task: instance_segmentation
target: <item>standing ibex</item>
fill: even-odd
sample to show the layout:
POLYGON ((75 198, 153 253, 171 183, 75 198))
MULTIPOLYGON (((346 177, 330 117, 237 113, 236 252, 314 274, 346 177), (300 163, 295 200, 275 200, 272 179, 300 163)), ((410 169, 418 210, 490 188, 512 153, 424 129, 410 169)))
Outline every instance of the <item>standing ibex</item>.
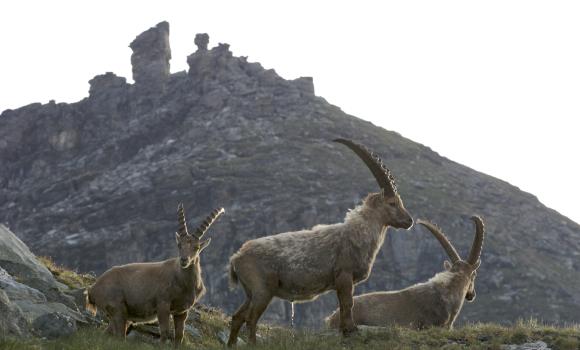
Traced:
POLYGON ((217 218, 224 212, 223 208, 215 209, 200 226, 193 235, 188 232, 182 203, 178 207, 179 230, 176 234, 176 239, 179 251, 179 257, 159 262, 149 263, 136 263, 113 267, 101 275, 87 291, 87 308, 95 314, 97 306, 107 314, 110 323, 106 331, 125 338, 128 322, 146 322, 158 319, 162 343, 170 338, 169 329, 170 315, 173 315, 176 346, 182 342, 184 325, 189 310, 200 297, 206 292, 201 275, 200 252, 209 245, 211 238, 202 241, 203 235, 217 218))
MULTIPOLYGON (((471 218, 475 222, 476 233, 468 259, 463 261, 455 249, 440 229, 428 222, 417 219, 417 223, 426 226, 438 240, 445 250, 451 260, 444 263, 445 271, 437 274, 425 283, 420 283, 399 291, 375 292, 361 295, 354 298, 353 314, 356 325, 385 326, 394 324, 417 329, 433 326, 437 326, 451 328, 463 305, 464 299, 470 302, 474 300, 476 295, 474 286, 477 270, 480 265, 480 258, 484 236, 484 225, 481 217, 475 216, 471 218)), ((334 328, 338 327, 338 309, 331 316, 326 319, 328 326, 334 328)))
POLYGON ((240 327, 246 323, 249 334, 249 342, 256 343, 256 323, 274 296, 294 302, 312 300, 321 294, 331 290, 336 290, 341 310, 340 328, 345 335, 357 330, 351 316, 353 286, 367 279, 370 274, 376 255, 384 240, 386 231, 388 226, 409 229, 414 221, 405 208, 396 188, 392 175, 379 158, 363 146, 346 139, 338 139, 334 141, 344 144, 356 153, 364 162, 374 175, 381 189, 380 193, 372 193, 367 196, 363 203, 347 213, 344 222, 330 225, 319 225, 307 230, 282 233, 248 241, 230 258, 230 277, 233 284, 241 282, 247 298, 233 316, 228 346, 235 345, 240 327))

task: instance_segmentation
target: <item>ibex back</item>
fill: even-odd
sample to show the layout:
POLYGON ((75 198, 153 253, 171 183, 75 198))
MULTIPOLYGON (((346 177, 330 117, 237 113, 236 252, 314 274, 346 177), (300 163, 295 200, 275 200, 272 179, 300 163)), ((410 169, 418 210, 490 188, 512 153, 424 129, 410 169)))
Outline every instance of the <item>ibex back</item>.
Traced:
POLYGON ((179 230, 176 234, 176 239, 179 251, 179 257, 159 262, 149 263, 136 263, 113 267, 101 275, 87 291, 87 308, 95 314, 97 307, 105 312, 109 320, 108 332, 120 336, 125 337, 129 322, 144 322, 158 319, 162 343, 169 338, 169 317, 173 316, 175 331, 175 345, 181 344, 183 336, 184 324, 189 310, 200 297, 206 292, 201 275, 200 252, 209 245, 211 239, 202 240, 203 235, 217 218, 224 212, 223 208, 214 210, 199 227, 193 235, 188 232, 182 203, 178 207, 179 230))
POLYGON ((274 296, 293 301, 312 300, 321 294, 336 289, 341 311, 340 327, 345 335, 356 330, 351 314, 353 289, 354 285, 367 279, 370 274, 375 257, 384 240, 387 227, 392 226, 398 228, 410 229, 414 221, 404 207, 389 170, 384 167, 380 159, 363 146, 348 140, 339 139, 335 141, 346 145, 362 159, 374 175, 381 188, 381 192, 369 194, 362 204, 347 214, 344 222, 331 225, 319 225, 307 230, 283 233, 248 241, 230 258, 230 277, 233 283, 240 281, 247 298, 233 316, 228 346, 235 345, 240 327, 246 322, 249 333, 249 342, 256 343, 256 323, 274 296))

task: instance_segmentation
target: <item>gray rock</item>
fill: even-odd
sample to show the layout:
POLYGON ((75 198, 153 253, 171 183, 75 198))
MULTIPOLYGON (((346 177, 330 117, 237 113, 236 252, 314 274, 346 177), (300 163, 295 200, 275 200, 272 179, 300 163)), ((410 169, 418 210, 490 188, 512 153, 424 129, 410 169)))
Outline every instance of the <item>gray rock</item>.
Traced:
POLYGON ((169 39, 169 23, 165 22, 161 22, 154 27, 142 33, 131 42, 130 47, 133 51, 131 58, 133 78, 135 82, 135 86, 142 92, 151 93, 158 93, 162 91, 170 74, 170 65, 171 53, 169 39))
POLYGON ((29 333, 29 329, 28 324, 21 310, 16 305, 12 303, 3 289, 0 289, 0 334, 4 335, 19 336, 27 336, 29 333))
POLYGON ((72 334, 77 329, 77 321, 85 322, 85 317, 79 313, 60 303, 48 302, 45 296, 39 291, 16 281, 4 270, 0 268, 0 315, 0 333, 6 333, 15 335, 24 336, 31 332, 38 336, 51 339, 72 334))
POLYGON ((39 291, 24 284, 15 281, 13 277, 0 266, 0 290, 3 290, 8 298, 13 302, 24 301, 34 303, 42 303, 47 302, 46 296, 39 291))
POLYGON ((132 331, 134 331, 151 336, 157 338, 161 337, 160 336, 160 332, 158 324, 156 320, 154 323, 142 324, 137 324, 132 326, 132 331))
POLYGON ((143 333, 136 330, 131 330, 127 335, 127 339, 130 340, 137 342, 146 342, 151 344, 155 344, 159 343, 159 336, 155 336, 148 333, 143 333))
POLYGON ((20 282, 34 287, 39 286, 50 288, 60 288, 64 286, 57 282, 47 268, 38 261, 36 257, 22 241, 4 225, 0 223, 0 266, 13 277, 17 278, 20 282))
POLYGON ((550 350, 550 349, 546 343, 542 341, 537 341, 537 342, 521 344, 519 345, 502 345, 501 348, 503 350, 550 350))
POLYGON ((184 328, 185 332, 194 338, 199 339, 203 338, 202 337, 202 333, 195 327, 189 324, 186 324, 184 328))
MULTIPOLYGON (((91 98, 95 98, 100 95, 117 92, 121 89, 128 87, 126 80, 126 78, 118 76, 111 72, 107 72, 107 73, 100 75, 95 76, 94 78, 89 81, 90 87, 89 91, 89 95, 91 98)), ((109 97, 114 97, 112 96, 106 96, 109 97)))
POLYGON ((188 322, 193 322, 197 323, 201 322, 201 314, 199 310, 195 309, 190 309, 187 319, 188 322))
POLYGON ((51 272, 44 266, 21 240, 5 226, 0 223, 0 269, 0 283, 4 283, 6 289, 8 294, 13 301, 17 301, 18 299, 29 300, 32 302, 49 301, 63 303, 71 308, 76 308, 73 297, 63 293, 69 289, 54 278, 51 272))
MULTIPOLYGON (((220 330, 222 331, 218 331, 217 335, 220 342, 225 345, 228 342, 230 333, 229 330, 220 330)), ((238 336, 237 345, 241 346, 246 345, 246 342, 242 339, 239 337, 238 336)))
POLYGON ((208 49, 209 37, 210 36, 206 33, 198 33, 200 34, 196 34, 194 41, 195 45, 197 46, 198 50, 205 51, 208 49))
POLYGON ((25 335, 32 333, 38 336, 51 339, 72 334, 77 329, 77 322, 86 322, 87 318, 77 311, 72 297, 63 293, 67 288, 55 280, 51 273, 42 265, 30 251, 26 245, 4 226, 0 224, 0 274, 1 308, 4 312, 0 313, 0 330, 16 335, 25 335), (64 301, 66 305, 58 301, 64 301))
POLYGON ((35 320, 47 314, 56 313, 60 314, 75 321, 83 322, 87 322, 85 316, 61 303, 53 302, 39 303, 35 303, 28 301, 24 300, 14 301, 14 302, 22 311, 24 315, 30 323, 34 323, 35 320))
POLYGON ((77 330, 76 321, 70 316, 55 312, 43 314, 35 319, 32 324, 33 331, 37 336, 48 339, 54 339, 65 336, 68 336, 72 334, 77 330))
POLYGON ((313 78, 311 77, 299 77, 301 78, 294 79, 293 82, 300 91, 307 94, 314 95, 315 91, 314 90, 313 78))

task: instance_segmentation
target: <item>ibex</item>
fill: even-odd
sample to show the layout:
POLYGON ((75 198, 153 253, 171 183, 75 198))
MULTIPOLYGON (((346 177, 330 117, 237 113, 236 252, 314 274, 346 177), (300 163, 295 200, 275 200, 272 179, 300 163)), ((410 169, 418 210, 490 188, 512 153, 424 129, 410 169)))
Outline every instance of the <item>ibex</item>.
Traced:
MULTIPOLYGON (((359 325, 379 326, 398 325, 418 329, 434 326, 451 328, 462 307, 465 299, 470 302, 476 298, 475 286, 474 286, 477 270, 480 265, 480 258, 484 237, 484 225, 481 217, 475 216, 471 218, 475 222, 476 230, 475 236, 470 253, 466 261, 462 260, 456 250, 439 228, 428 222, 417 220, 418 223, 428 228, 444 248, 451 260, 444 262, 445 271, 437 274, 426 282, 417 284, 399 291, 376 292, 360 295, 354 298, 353 314, 355 323, 359 325)), ((338 309, 326 320, 328 327, 337 328, 339 324, 338 309)))
POLYGON ((183 206, 179 203, 178 210, 178 216, 179 228, 176 237, 179 253, 179 257, 159 262, 147 263, 135 263, 114 267, 103 273, 89 289, 86 294, 87 309, 96 315, 97 307, 105 312, 109 320, 108 332, 120 336, 125 337, 129 322, 147 322, 158 319, 162 343, 170 338, 169 329, 170 314, 173 316, 175 332, 175 346, 182 342, 185 321, 188 315, 188 311, 205 292, 205 288, 201 275, 200 252, 210 244, 211 238, 202 240, 203 235, 218 217, 225 212, 223 208, 215 209, 196 230, 192 235, 188 231, 183 206))
POLYGON ((353 287, 369 277, 377 253, 383 242, 388 227, 409 229, 414 221, 405 208, 396 188, 392 175, 379 158, 363 146, 346 139, 338 139, 333 141, 344 144, 356 153, 364 162, 373 174, 381 188, 381 192, 369 194, 362 204, 347 213, 344 222, 330 225, 319 225, 307 230, 281 233, 248 241, 230 258, 230 277, 232 284, 241 283, 246 295, 246 300, 233 315, 228 346, 235 345, 240 328, 245 322, 249 333, 249 343, 256 343, 256 327, 258 320, 269 304, 272 298, 276 297, 294 302, 314 300, 317 296, 331 290, 336 290, 341 309, 340 328, 345 335, 357 330, 351 315, 353 287))

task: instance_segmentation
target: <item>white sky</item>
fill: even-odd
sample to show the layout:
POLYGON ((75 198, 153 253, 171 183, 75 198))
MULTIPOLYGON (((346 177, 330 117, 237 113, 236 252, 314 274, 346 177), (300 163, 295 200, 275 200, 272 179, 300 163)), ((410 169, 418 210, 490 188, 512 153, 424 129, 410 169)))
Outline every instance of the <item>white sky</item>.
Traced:
POLYGON ((283 1, 91 1, 18 1, 0 2, 0 111, 36 102, 74 102, 88 95, 88 79, 110 70, 131 80, 129 44, 136 35, 163 20, 170 22, 173 72, 186 69, 186 56, 195 50, 193 42, 196 33, 209 32, 211 47, 222 41, 229 43, 234 54, 246 56, 288 79, 313 75, 316 93, 347 112, 429 146, 446 157, 509 182, 538 196, 543 203, 580 223, 580 185, 579 139, 580 95, 580 1, 467 1, 283 1))

